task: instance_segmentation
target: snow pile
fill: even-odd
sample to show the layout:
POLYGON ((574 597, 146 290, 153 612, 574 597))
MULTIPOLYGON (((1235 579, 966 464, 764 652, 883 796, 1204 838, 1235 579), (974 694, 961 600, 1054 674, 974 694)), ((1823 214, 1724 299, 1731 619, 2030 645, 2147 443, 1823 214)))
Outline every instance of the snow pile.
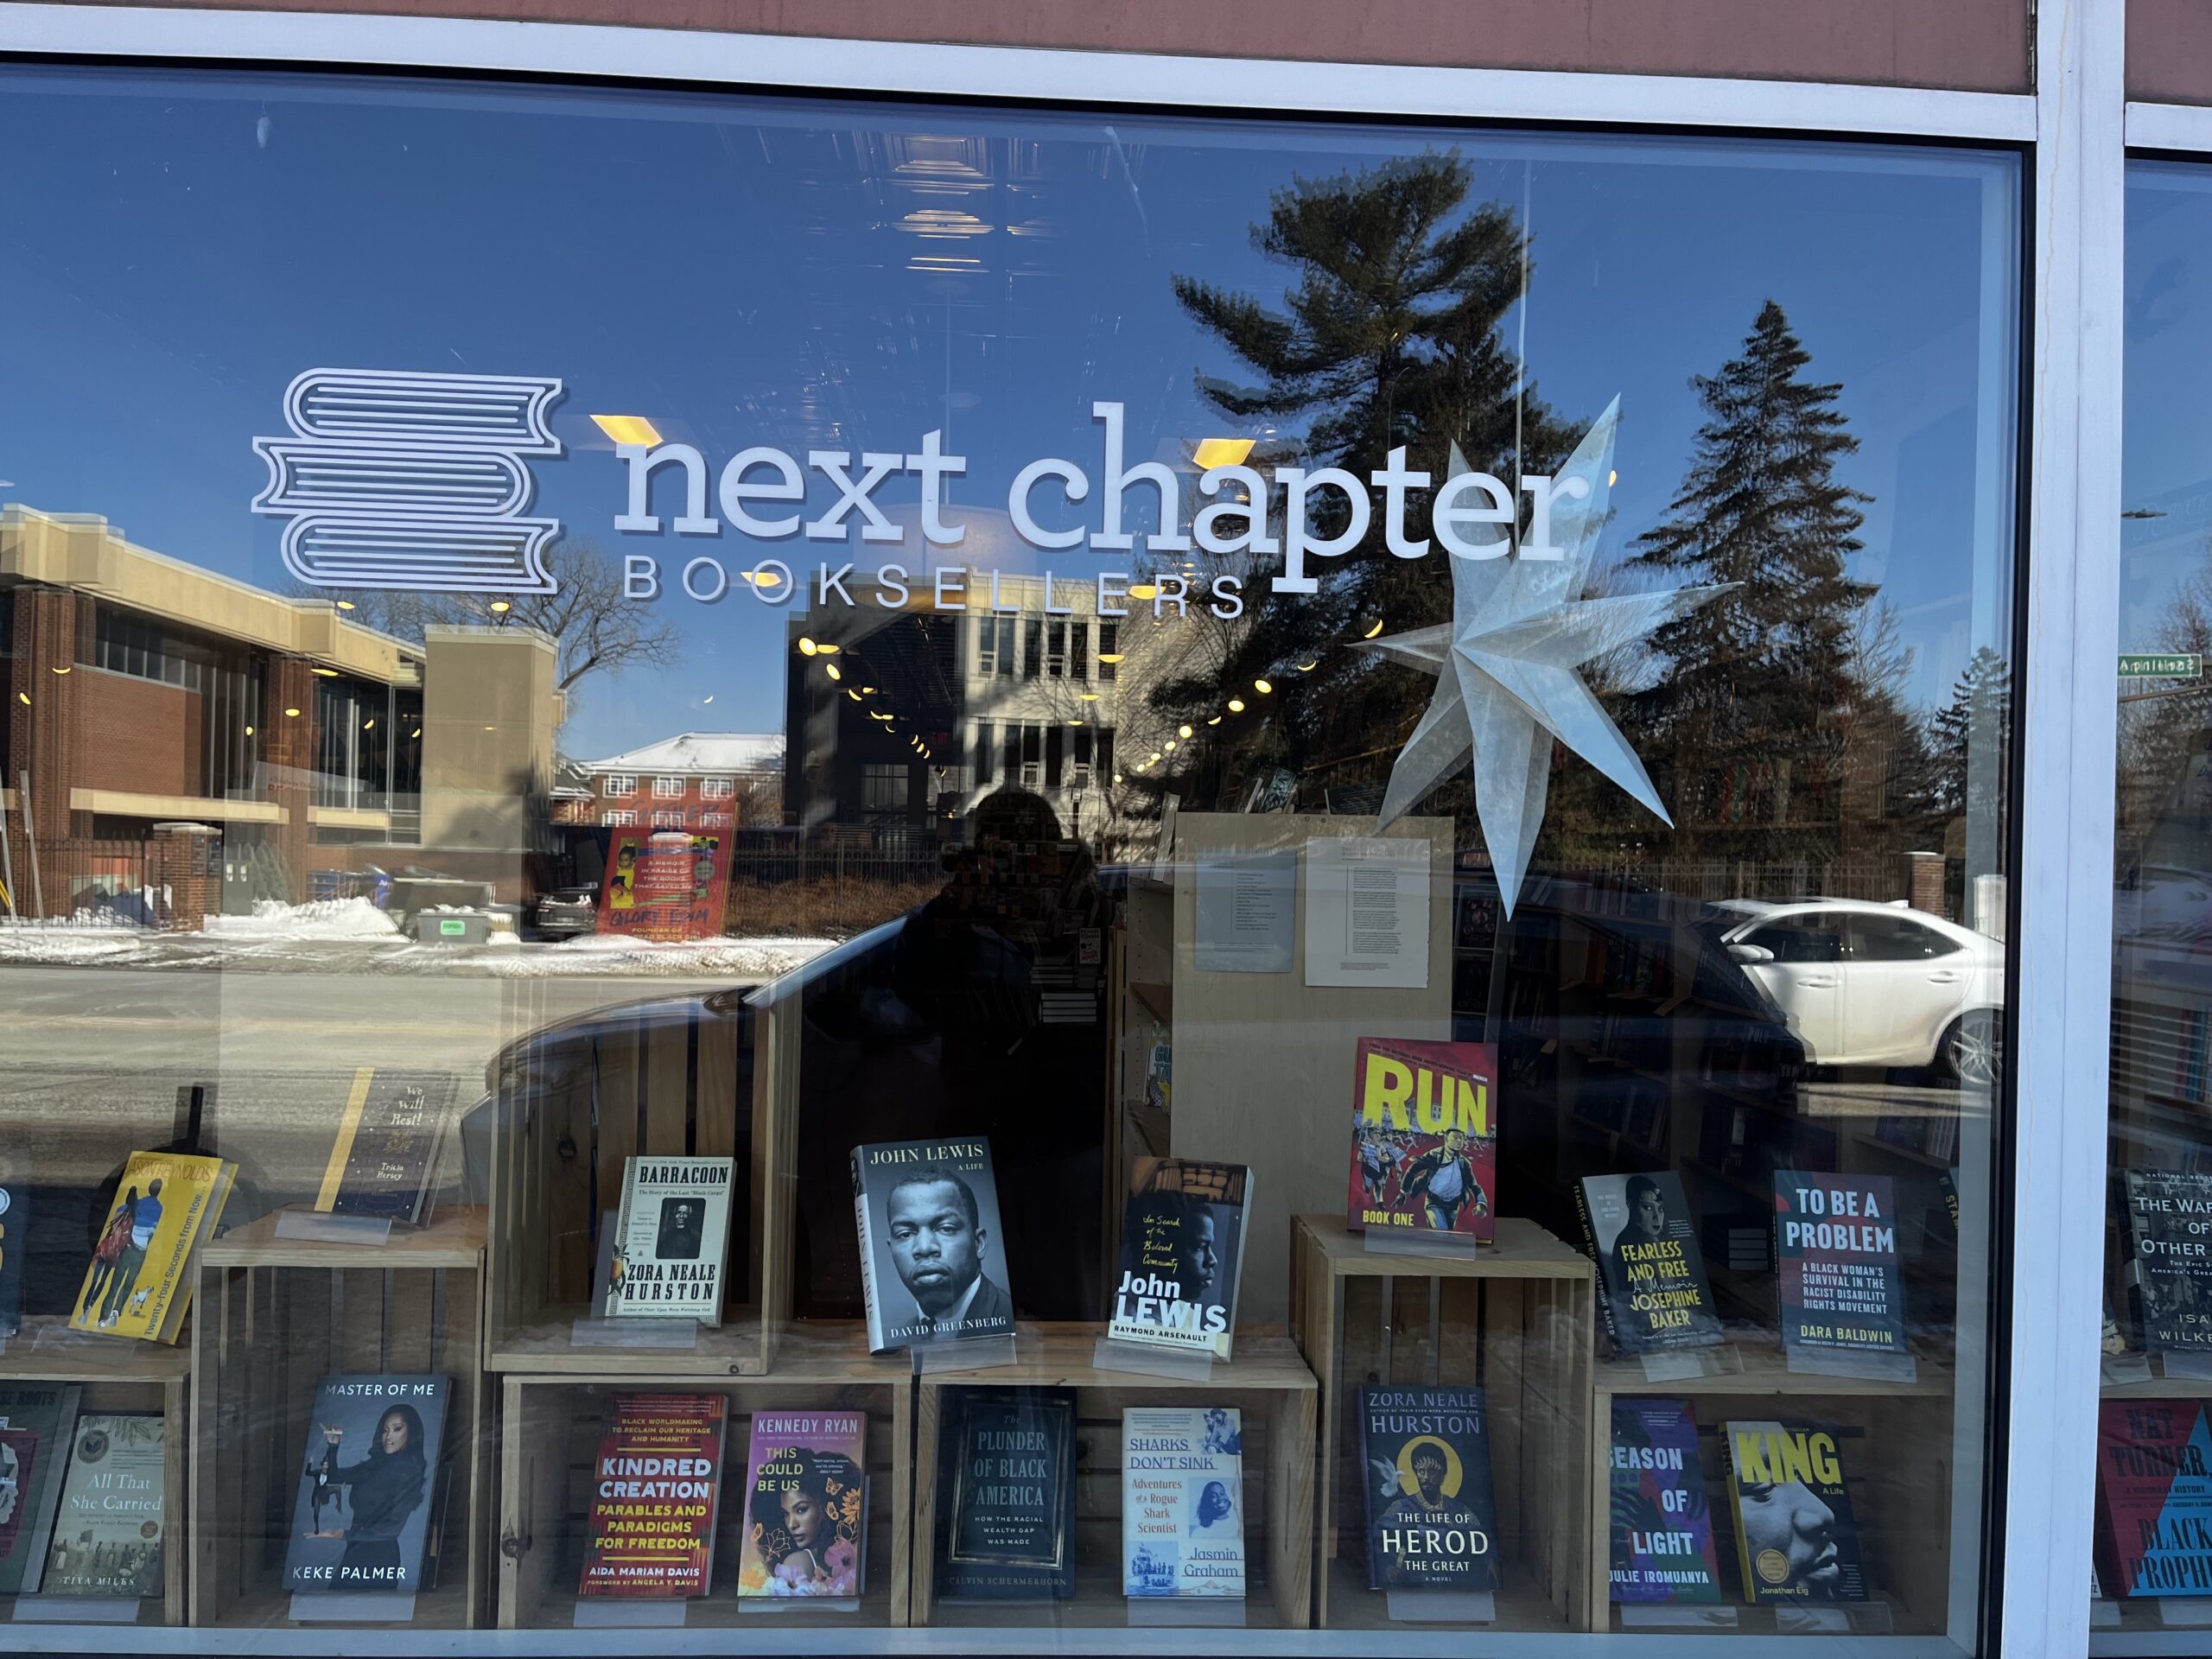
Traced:
POLYGON ((396 923, 364 897, 355 896, 292 905, 275 900, 257 900, 251 916, 208 916, 205 921, 205 935, 217 939, 262 942, 372 942, 397 940, 400 936, 396 923))
POLYGON ((0 920, 0 963, 60 965, 111 962, 137 956, 149 936, 144 930, 110 913, 80 910, 68 918, 0 920))
POLYGON ((602 934, 585 936, 480 962, 483 972, 500 977, 527 978, 611 974, 632 976, 721 976, 754 980, 774 979, 835 947, 836 940, 812 937, 724 938, 677 943, 663 943, 602 934))

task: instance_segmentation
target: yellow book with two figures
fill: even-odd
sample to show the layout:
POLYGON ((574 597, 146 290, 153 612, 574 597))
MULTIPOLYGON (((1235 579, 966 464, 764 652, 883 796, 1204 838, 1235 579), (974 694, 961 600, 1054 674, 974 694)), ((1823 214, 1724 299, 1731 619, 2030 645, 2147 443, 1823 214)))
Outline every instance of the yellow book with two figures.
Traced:
POLYGON ((175 1342, 190 1301, 200 1248, 213 1232, 230 1192, 237 1166, 217 1157, 139 1151, 130 1157, 68 1325, 73 1330, 168 1343, 175 1342))

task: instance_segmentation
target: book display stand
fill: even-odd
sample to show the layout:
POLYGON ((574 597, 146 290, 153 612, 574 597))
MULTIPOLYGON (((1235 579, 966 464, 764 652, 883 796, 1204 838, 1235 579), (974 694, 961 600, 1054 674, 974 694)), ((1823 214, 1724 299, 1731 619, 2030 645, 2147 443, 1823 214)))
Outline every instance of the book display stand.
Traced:
POLYGON ((1319 1528, 1313 1550, 1317 1624, 1330 1629, 1385 1629, 1397 1622, 1504 1623, 1515 1630, 1588 1630, 1594 1559, 1603 1606, 1602 1558, 1577 1498, 1592 1452, 1587 1413, 1595 1303, 1593 1264, 1531 1220, 1500 1217, 1494 1247, 1416 1257, 1367 1251, 1338 1216, 1304 1214, 1293 1217, 1293 1332, 1321 1383, 1319 1528), (1369 1589, 1357 1397, 1363 1382, 1422 1386, 1469 1383, 1480 1377, 1487 1389, 1502 1584, 1493 1604, 1427 1602, 1434 1592, 1380 1592, 1369 1589))
POLYGON ((481 1208, 453 1207, 365 1258, 359 1244, 280 1236, 276 1214, 234 1228, 204 1246, 190 1328, 194 1387, 189 1483, 190 1610, 194 1626, 258 1627, 344 1623, 473 1626, 488 1599, 485 1519, 489 1510, 488 1404, 481 1366, 485 1219, 481 1208), (443 1478, 431 1482, 429 1522, 438 1546, 426 1564, 424 1589, 412 1595, 292 1593, 283 1588, 285 1554, 318 1381, 327 1375, 385 1371, 448 1376, 443 1478))
POLYGON ((395 1230, 394 1223, 387 1217, 331 1214, 291 1205, 275 1213, 273 1237, 284 1240, 348 1244, 361 1248, 381 1248, 391 1242, 395 1230))
POLYGON ((160 1413, 163 1418, 165 1478, 163 1594, 143 1599, 41 1595, 0 1598, 0 1618, 23 1622, 81 1622, 181 1624, 187 1617, 188 1548, 182 1504, 188 1456, 188 1408, 192 1360, 189 1348, 71 1331, 64 1316, 29 1316, 0 1352, 0 1383, 69 1383, 79 1386, 79 1414, 108 1412, 160 1413))

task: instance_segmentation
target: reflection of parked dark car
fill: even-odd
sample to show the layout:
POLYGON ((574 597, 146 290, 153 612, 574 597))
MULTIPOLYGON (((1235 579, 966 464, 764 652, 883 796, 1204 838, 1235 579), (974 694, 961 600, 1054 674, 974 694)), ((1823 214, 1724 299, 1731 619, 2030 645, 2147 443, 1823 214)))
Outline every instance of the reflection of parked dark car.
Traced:
POLYGON ((533 918, 537 932, 547 937, 574 937, 596 931, 596 888, 589 885, 575 885, 552 889, 538 899, 533 918))

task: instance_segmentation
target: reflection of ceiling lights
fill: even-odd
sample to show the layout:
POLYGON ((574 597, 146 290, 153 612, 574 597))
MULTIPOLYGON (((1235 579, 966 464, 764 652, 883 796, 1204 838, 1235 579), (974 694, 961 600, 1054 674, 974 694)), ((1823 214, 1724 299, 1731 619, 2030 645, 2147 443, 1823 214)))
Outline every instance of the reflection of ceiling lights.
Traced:
POLYGON ((1081 700, 1086 702, 1095 702, 1100 700, 1099 694, 1088 692, 1081 694, 1081 700))
POLYGON ((909 261, 906 269, 912 271, 929 274, 972 275, 982 273, 985 266, 981 259, 965 257, 938 254, 922 254, 909 261))
POLYGON ((829 677, 833 681, 842 680, 842 674, 838 666, 834 664, 825 664, 825 671, 829 677))
POLYGON ((802 654, 810 656, 816 655, 818 649, 816 642, 810 637, 801 637, 798 642, 798 648, 802 654))
POLYGON ((930 207, 913 210, 899 220, 899 229, 928 238, 960 238, 988 234, 995 227, 971 213, 957 209, 930 207))
POLYGON ((315 675, 324 677, 338 677, 338 671, 330 668, 321 666, 315 666, 310 670, 315 675))
POLYGON ((1240 713, 1243 711, 1246 705, 1241 698, 1231 698, 1227 705, 1230 713, 1240 713))
POLYGON ((1141 600, 1150 600, 1155 598, 1159 592, 1158 584, 1148 582, 1137 584, 1128 590, 1128 596, 1141 600))
POLYGON ((595 415, 589 417, 606 436, 617 444, 658 445, 662 441, 661 435, 653 423, 646 416, 630 415, 595 415))
POLYGON ((1244 461, 1255 446, 1255 440, 1217 437, 1199 441, 1193 452, 1193 463, 1201 468, 1239 465, 1244 461))

